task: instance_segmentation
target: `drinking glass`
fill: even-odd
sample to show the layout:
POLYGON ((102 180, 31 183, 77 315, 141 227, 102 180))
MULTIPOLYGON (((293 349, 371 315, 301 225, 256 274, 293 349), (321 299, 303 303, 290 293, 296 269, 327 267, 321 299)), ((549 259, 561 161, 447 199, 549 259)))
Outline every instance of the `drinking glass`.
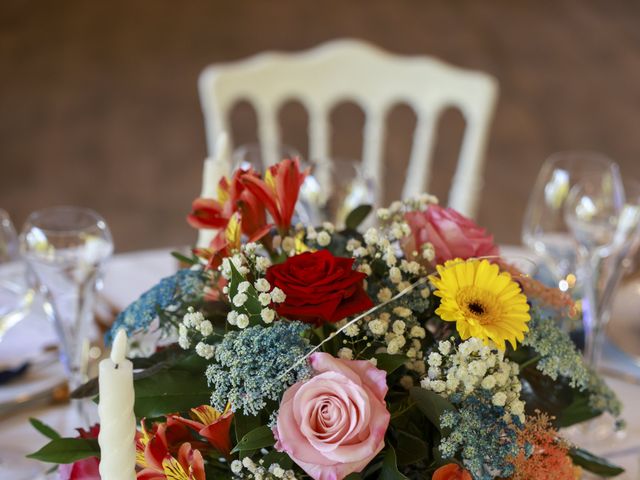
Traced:
POLYGON ((573 233, 565 221, 564 208, 566 200, 573 185, 585 176, 600 176, 604 185, 614 191, 620 191, 621 177, 617 164, 605 156, 594 152, 569 151, 554 154, 545 161, 539 173, 529 200, 523 223, 522 236, 523 243, 538 255, 543 265, 550 274, 555 285, 565 284, 568 275, 576 273, 576 252, 573 233))
POLYGON ((24 266, 20 258, 18 237, 15 229, 7 212, 0 208, 0 343, 8 330, 24 318, 30 307, 35 293, 26 284, 24 266))
MULTIPOLYGON (((68 376, 71 389, 76 388, 86 380, 86 354, 88 350, 88 332, 91 327, 96 289, 102 264, 112 254, 113 246, 111 234, 105 220, 93 210, 78 207, 64 206, 42 209, 31 214, 24 225, 20 238, 22 251, 39 290, 44 298, 45 310, 53 322, 60 341, 61 360, 68 376)), ((82 419, 86 420, 88 413, 80 403, 75 402, 82 419)))
MULTIPOLYGON (((252 167, 259 172, 264 173, 269 166, 261 145, 256 143, 242 145, 235 149, 232 154, 232 158, 234 170, 241 168, 246 170, 252 167)), ((284 144, 276 146, 277 155, 276 162, 280 161, 286 158, 296 158, 303 159, 300 153, 296 148, 284 144)))
MULTIPOLYGON (((355 208, 362 205, 375 205, 377 200, 376 195, 375 183, 372 177, 367 174, 359 161, 339 158, 335 158, 322 162, 317 162, 312 165, 312 173, 307 178, 302 186, 300 193, 299 206, 296 211, 299 215, 302 222, 318 225, 325 221, 329 221, 335 224, 338 229, 344 228, 347 215, 355 208)), ((370 217, 367 221, 371 221, 370 217)))
POLYGON ((625 262, 632 256, 638 243, 640 219, 640 188, 637 183, 627 180, 620 184, 612 185, 607 179, 597 175, 583 176, 572 188, 565 204, 565 219, 574 236, 577 245, 579 278, 582 282, 584 291, 583 310, 583 319, 585 330, 585 359, 592 368, 597 369, 601 354, 605 328, 609 319, 613 294, 623 274, 625 262))

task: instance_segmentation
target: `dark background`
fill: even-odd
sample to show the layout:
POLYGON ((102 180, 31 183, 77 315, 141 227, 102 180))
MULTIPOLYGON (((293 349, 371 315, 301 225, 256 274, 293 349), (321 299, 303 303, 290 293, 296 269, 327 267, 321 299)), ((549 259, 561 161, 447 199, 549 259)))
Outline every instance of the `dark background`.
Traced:
MULTIPOLYGON (((75 204, 93 207, 102 213, 111 225, 119 251, 189 243, 196 237, 183 220, 193 197, 199 193, 205 142, 196 84, 200 71, 210 63, 242 58, 267 49, 300 50, 330 39, 347 36, 366 39, 394 53, 434 55, 455 65, 487 71, 499 79, 501 91, 487 153, 486 184, 478 218, 503 243, 519 243, 520 222, 528 195, 542 160, 555 150, 588 148, 604 152, 621 163, 625 175, 640 177, 638 124, 640 117, 640 3, 635 1, 359 1, 236 1, 232 2, 147 0, 79 0, 47 1, 1 0, 0 11, 0 207, 7 209, 19 225, 31 210, 54 204, 75 204)), ((388 118, 387 175, 397 188, 402 179, 415 119, 408 107, 398 107, 388 118)), ((451 111, 442 116, 435 164, 439 171, 430 189, 442 195, 453 170, 464 125, 459 113, 451 111)), ((356 106, 346 105, 335 111, 336 132, 334 155, 358 157, 362 115, 356 106)), ((287 106, 282 121, 289 129, 284 141, 305 150, 304 114, 298 105, 287 106)), ((255 139, 255 123, 249 109, 240 107, 234 114, 238 143, 255 139)))

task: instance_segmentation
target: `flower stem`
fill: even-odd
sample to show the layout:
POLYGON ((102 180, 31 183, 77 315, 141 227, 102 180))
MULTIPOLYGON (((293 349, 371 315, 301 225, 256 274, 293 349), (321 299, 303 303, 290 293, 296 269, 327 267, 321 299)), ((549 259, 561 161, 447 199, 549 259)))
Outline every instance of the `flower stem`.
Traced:
POLYGON ((541 355, 536 355, 536 356, 529 359, 519 365, 521 371, 522 370, 529 366, 537 363, 542 358, 541 355))

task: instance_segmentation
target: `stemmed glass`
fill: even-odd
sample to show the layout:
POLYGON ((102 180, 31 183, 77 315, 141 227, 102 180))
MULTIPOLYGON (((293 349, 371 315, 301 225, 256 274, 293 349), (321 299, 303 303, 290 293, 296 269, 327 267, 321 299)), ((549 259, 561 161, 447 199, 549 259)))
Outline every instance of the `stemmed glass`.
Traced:
POLYGON ((18 236, 7 212, 0 208, 0 343, 6 332, 22 320, 30 308, 34 295, 33 289, 28 288, 24 275, 24 266, 20 260, 18 236))
MULTIPOLYGON (((61 344, 60 355, 72 389, 86 381, 86 355, 96 290, 101 266, 113 251, 113 242, 108 226, 102 217, 92 210, 76 207, 51 207, 31 213, 24 226, 20 238, 22 251, 38 289, 45 299, 45 310, 53 322, 61 344)), ((76 406, 82 419, 87 422, 88 411, 77 401, 76 406)))
POLYGON ((567 277, 576 272, 576 252, 573 233, 565 221, 564 210, 565 203, 572 187, 585 176, 600 176, 604 184, 615 190, 620 190, 621 178, 617 164, 605 156, 596 152, 558 152, 547 159, 541 169, 530 197, 523 224, 522 237, 523 243, 537 254, 556 285, 565 284, 567 277))
POLYGON ((299 207, 297 211, 303 222, 318 225, 325 221, 329 221, 335 224, 339 229, 344 228, 347 215, 354 209, 362 205, 375 205, 377 200, 374 180, 363 169, 359 161, 340 158, 333 158, 323 162, 317 162, 312 165, 312 173, 305 181, 300 192, 299 207))
POLYGON ((604 335, 604 330, 609 319, 613 294, 623 274, 625 262, 634 252, 638 242, 640 219, 640 188, 635 182, 625 181, 620 184, 613 184, 606 178, 596 175, 584 176, 572 187, 564 207, 566 221, 575 239, 577 246, 579 271, 584 290, 583 319, 585 330, 585 359, 592 368, 597 369, 601 354, 604 335))
MULTIPOLYGON (((232 152, 233 170, 240 168, 245 169, 254 168, 256 171, 264 173, 269 166, 266 158, 260 144, 254 143, 241 145, 232 152)), ((303 158, 297 149, 288 145, 282 144, 277 146, 277 155, 276 162, 286 158, 303 158)))

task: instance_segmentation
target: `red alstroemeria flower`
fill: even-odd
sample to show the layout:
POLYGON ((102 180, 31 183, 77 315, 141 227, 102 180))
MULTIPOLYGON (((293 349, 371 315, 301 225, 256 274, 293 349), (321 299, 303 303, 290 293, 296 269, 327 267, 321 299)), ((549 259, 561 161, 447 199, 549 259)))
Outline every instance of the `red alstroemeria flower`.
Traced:
POLYGON ((229 432, 233 416, 233 413, 228 404, 223 413, 208 405, 203 405, 196 408, 191 409, 192 420, 176 416, 171 417, 174 421, 185 425, 193 429, 221 453, 227 457, 229 457, 232 446, 229 432))
POLYGON ((269 168, 263 180, 256 176, 246 176, 241 179, 246 186, 266 207, 280 231, 284 232, 289 229, 301 186, 309 171, 300 172, 299 159, 295 159, 285 159, 269 168))
POLYGON ((204 468, 204 462, 200 451, 192 448, 190 443, 183 443, 179 450, 177 459, 171 456, 166 457, 163 463, 163 468, 167 479, 176 480, 206 480, 206 476, 204 468))
POLYGON ((224 176, 220 181, 218 186, 217 199, 203 198, 196 198, 192 205, 192 212, 188 215, 187 220, 190 225, 196 228, 224 229, 234 214, 239 211, 242 215, 241 232, 251 238, 259 238, 267 232, 269 227, 266 223, 266 212, 263 204, 252 191, 246 188, 244 180, 248 178, 260 178, 258 173, 252 169, 247 170, 237 169, 230 181, 224 176))
POLYGON ((188 427, 167 417, 167 423, 155 423, 151 430, 147 430, 144 419, 141 423, 141 431, 136 440, 136 462, 142 469, 137 475, 137 480, 166 480, 165 464, 167 460, 178 454, 183 445, 187 444, 200 448, 207 447, 203 442, 194 442, 188 427))
MULTIPOLYGON (((89 457, 70 464, 60 464, 58 472, 60 480, 100 480, 99 467, 99 459, 96 457, 89 457)), ((100 426, 101 425, 97 424, 89 428, 89 431, 82 429, 77 429, 78 433, 77 438, 90 439, 94 439, 98 437, 100 426)))

